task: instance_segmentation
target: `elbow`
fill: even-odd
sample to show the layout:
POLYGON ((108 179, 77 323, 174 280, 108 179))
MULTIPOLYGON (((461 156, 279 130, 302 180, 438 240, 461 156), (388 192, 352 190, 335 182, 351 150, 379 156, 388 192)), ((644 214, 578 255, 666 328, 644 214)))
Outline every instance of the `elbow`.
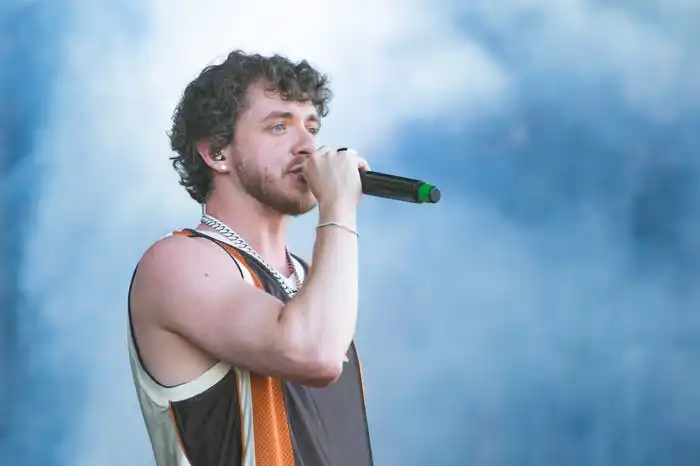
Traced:
POLYGON ((342 374, 344 356, 338 357, 329 356, 324 354, 320 351, 311 349, 306 349, 303 351, 296 351, 294 355, 288 355, 287 359, 289 368, 293 367, 296 369, 292 378, 299 384, 317 388, 322 388, 330 385, 338 380, 342 374))
POLYGON ((328 359, 319 359, 307 362, 305 373, 302 381, 299 381, 304 385, 316 388, 324 388, 336 382, 340 377, 342 373, 342 360, 328 359))
POLYGON ((339 353, 337 349, 328 347, 328 345, 314 340, 301 332, 287 332, 282 338, 278 339, 277 351, 282 357, 280 362, 284 368, 287 378, 299 384, 312 387, 321 388, 331 385, 340 378, 346 357, 345 352, 339 353))

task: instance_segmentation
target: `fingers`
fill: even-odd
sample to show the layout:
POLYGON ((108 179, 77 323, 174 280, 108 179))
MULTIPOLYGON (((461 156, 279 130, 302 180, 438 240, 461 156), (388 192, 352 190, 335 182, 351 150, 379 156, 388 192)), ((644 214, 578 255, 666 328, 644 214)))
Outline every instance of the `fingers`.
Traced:
POLYGON ((358 166, 360 170, 365 171, 369 171, 371 170, 370 167, 368 163, 365 159, 359 158, 358 162, 358 166))
POLYGON ((370 168, 368 163, 366 159, 359 157, 357 152, 355 150, 347 148, 339 148, 336 152, 340 153, 341 152, 346 152, 349 154, 351 154, 357 159, 358 163, 358 168, 363 171, 370 171, 370 168))
POLYGON ((330 147, 326 145, 321 145, 317 147, 316 155, 327 155, 332 151, 330 147))
POLYGON ((316 152, 305 158, 304 159, 301 164, 302 168, 302 173, 306 172, 309 168, 315 166, 320 163, 322 159, 327 159, 332 151, 327 145, 321 145, 316 148, 316 152))

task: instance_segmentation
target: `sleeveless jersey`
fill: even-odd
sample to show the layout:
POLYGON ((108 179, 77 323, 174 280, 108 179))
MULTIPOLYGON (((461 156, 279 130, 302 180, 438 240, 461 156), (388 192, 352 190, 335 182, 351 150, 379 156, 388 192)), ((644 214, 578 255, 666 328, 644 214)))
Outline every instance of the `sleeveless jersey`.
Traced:
MULTIPOLYGON (((138 399, 154 453, 157 466, 373 466, 366 411, 361 363, 353 341, 348 351, 341 376, 335 383, 323 388, 313 388, 239 369, 221 361, 192 381, 172 387, 163 386, 153 379, 141 360, 133 333, 129 306, 128 338, 130 362, 138 399)), ((211 240, 229 254, 247 283, 287 303, 289 298, 275 278, 253 257, 235 248, 222 236, 215 233, 192 230, 182 230, 174 233, 211 240)), ((293 254, 293 263, 301 280, 307 275, 309 265, 293 254)))

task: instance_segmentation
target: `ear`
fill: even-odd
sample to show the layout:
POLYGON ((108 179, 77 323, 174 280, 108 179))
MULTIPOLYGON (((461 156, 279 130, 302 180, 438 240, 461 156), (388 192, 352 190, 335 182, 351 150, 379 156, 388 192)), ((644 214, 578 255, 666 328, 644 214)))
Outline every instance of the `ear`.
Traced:
POLYGON ((224 149, 218 152, 212 152, 212 147, 210 142, 205 140, 195 142, 197 151, 207 165, 213 170, 220 173, 226 173, 230 171, 230 164, 227 156, 226 149, 224 149))

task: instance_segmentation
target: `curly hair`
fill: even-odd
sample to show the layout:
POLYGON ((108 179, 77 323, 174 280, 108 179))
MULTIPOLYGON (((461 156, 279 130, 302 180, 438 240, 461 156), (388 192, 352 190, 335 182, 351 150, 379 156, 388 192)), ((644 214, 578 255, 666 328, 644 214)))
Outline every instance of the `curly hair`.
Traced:
POLYGON ((197 203, 203 204, 212 192, 212 171, 199 154, 196 145, 198 141, 207 140, 211 145, 212 153, 221 150, 234 140, 236 119, 245 109, 247 92, 251 85, 263 82, 267 90, 278 92, 284 100, 311 101, 320 117, 326 117, 332 94, 328 86, 328 78, 315 69, 305 60, 296 63, 281 55, 267 57, 256 54, 247 54, 239 50, 231 51, 223 63, 206 67, 186 88, 174 112, 172 129, 169 134, 171 149, 178 154, 169 158, 180 177, 180 183, 197 203))

